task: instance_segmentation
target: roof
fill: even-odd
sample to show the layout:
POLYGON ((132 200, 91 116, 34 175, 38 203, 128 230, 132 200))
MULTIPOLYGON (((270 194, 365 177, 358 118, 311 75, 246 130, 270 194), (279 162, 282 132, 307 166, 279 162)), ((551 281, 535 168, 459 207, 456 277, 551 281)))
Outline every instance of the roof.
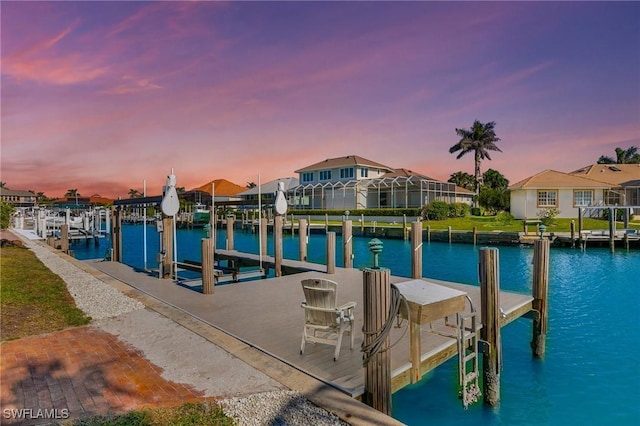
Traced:
POLYGON ((192 191, 198 191, 205 192, 209 194, 213 193, 212 192, 212 184, 214 184, 214 191, 216 196, 234 196, 246 190, 247 188, 236 184, 224 179, 215 179, 191 190, 192 191))
POLYGON ((295 173, 300 173, 308 171, 354 166, 362 166, 386 170, 392 173, 394 169, 380 163, 375 162, 356 155, 347 155, 349 156, 327 159, 322 161, 302 168, 295 171, 295 173))
POLYGON ((4 187, 0 187, 0 195, 3 196, 35 196, 35 193, 31 191, 23 190, 12 190, 4 187))
POLYGON ((612 186, 611 184, 581 176, 576 174, 572 174, 551 170, 545 170, 514 184, 509 187, 510 190, 524 189, 529 188, 608 188, 612 186))
POLYGON ((393 169, 393 171, 387 173, 382 176, 382 178, 391 178, 400 176, 407 177, 414 176, 420 178, 420 179, 436 181, 437 180, 422 174, 414 172, 414 171, 402 168, 397 169, 393 169))
POLYGON ((633 184, 633 182, 640 180, 640 164, 593 164, 571 172, 572 175, 579 175, 618 186, 638 186, 633 184))
POLYGON ((299 181, 298 178, 290 177, 285 178, 279 178, 266 183, 260 185, 260 188, 256 187, 248 189, 236 195, 245 196, 256 195, 260 192, 264 194, 273 193, 277 192, 278 182, 283 182, 285 192, 299 185, 299 181))
POLYGON ((457 194, 466 195, 475 195, 475 192, 467 189, 468 188, 461 187, 457 185, 455 186, 455 190, 457 194))

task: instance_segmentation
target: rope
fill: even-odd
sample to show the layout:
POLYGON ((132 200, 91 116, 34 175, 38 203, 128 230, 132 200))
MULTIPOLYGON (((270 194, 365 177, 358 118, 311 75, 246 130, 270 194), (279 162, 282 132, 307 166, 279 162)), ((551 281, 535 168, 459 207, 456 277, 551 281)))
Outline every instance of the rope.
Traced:
POLYGON ((380 352, 388 351, 392 348, 403 338, 407 331, 408 327, 405 328, 401 336, 391 345, 385 349, 382 348, 393 326, 394 319, 399 315, 401 306, 404 303, 408 317, 410 314, 410 309, 406 300, 395 285, 391 284, 390 305, 387 320, 379 330, 371 332, 365 331, 363 326, 363 333, 367 336, 375 336, 368 345, 363 341, 361 347, 363 354, 363 366, 370 362, 372 358, 380 352))

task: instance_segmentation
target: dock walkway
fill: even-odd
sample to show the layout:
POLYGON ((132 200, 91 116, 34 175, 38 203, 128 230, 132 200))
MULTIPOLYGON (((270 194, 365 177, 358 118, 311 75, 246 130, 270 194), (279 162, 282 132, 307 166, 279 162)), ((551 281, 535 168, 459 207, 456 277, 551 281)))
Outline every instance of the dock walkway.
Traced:
MULTIPOLYGON (((364 391, 364 379, 360 346, 363 340, 363 302, 362 271, 355 269, 336 268, 335 275, 321 272, 322 265, 307 264, 308 272, 285 276, 216 286, 214 295, 206 295, 178 285, 173 281, 154 277, 117 262, 86 261, 93 267, 151 296, 182 310, 186 313, 217 328, 297 369, 342 391, 352 397, 359 397, 364 391), (338 281, 338 303, 356 301, 355 346, 353 351, 349 350, 348 343, 344 342, 338 361, 333 362, 333 347, 326 345, 307 345, 304 356, 300 354, 300 348, 304 316, 300 304, 304 297, 300 283, 302 279, 320 277, 338 281)), ((457 354, 456 340, 431 333, 425 325, 422 329, 422 374, 426 373, 457 354)), ((401 340, 392 350, 392 384, 394 392, 410 383, 409 333, 405 333, 401 340)), ((502 320, 503 326, 532 310, 532 296, 502 291, 500 295, 501 307, 505 315, 502 320)), ((435 283, 467 292, 479 312, 480 309, 480 287, 474 286, 431 280, 435 283)), ((393 328, 390 342, 394 342, 403 334, 403 329, 393 328)), ((392 276, 390 282, 395 283, 411 280, 409 278, 392 276)), ((436 328, 445 326, 441 320, 433 324, 436 328)))

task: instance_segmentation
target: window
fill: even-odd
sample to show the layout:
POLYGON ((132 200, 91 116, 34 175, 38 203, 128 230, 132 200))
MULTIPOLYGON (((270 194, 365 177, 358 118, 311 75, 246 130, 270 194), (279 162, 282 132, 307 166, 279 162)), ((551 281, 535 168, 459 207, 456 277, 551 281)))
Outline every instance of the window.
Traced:
POLYGON ((312 182, 313 180, 313 172, 304 172, 306 173, 302 173, 301 179, 302 177, 302 182, 312 182))
POLYGON ((583 207, 592 205, 593 201, 593 190, 574 190, 574 207, 583 207))
POLYGON ((319 180, 331 180, 331 170, 324 170, 319 172, 319 180))
POLYGON ((340 178, 343 179, 353 178, 354 176, 354 168, 350 167, 351 168, 344 168, 340 169, 340 178))
POLYGON ((369 177, 368 176, 368 169, 363 167, 364 168, 360 168, 360 177, 365 178, 369 177))
POLYGON ((557 207, 557 190, 540 190, 537 194, 537 203, 538 207, 557 207))

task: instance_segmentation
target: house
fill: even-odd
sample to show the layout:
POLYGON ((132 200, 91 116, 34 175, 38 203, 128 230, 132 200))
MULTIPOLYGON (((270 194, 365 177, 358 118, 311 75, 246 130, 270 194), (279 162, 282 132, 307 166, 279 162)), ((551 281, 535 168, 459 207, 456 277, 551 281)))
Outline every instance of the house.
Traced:
POLYGON ((215 203, 234 204, 232 203, 241 201, 240 193, 246 190, 246 187, 236 184, 225 179, 215 179, 191 190, 183 194, 179 197, 195 203, 199 203, 209 205, 211 204, 212 184, 215 199, 215 203))
MULTIPOLYGON (((251 188, 239 193, 238 196, 242 198, 242 200, 248 204, 251 203, 257 203, 259 192, 262 196, 262 200, 264 203, 271 204, 275 202, 275 198, 279 183, 282 182, 284 185, 284 190, 287 195, 289 195, 289 190, 299 185, 299 178, 291 177, 286 178, 280 178, 260 185, 260 189, 258 186, 251 188)), ((287 200, 290 206, 296 202, 289 196, 287 200)))
POLYGON ((0 197, 2 201, 6 203, 11 204, 16 207, 34 207, 36 204, 37 198, 35 193, 31 191, 21 190, 12 190, 4 187, 0 187, 0 197))
MULTIPOLYGON (((617 205, 640 206, 640 164, 596 164, 584 167, 571 173, 577 175, 588 177, 595 180, 606 182, 613 186, 605 193, 604 200, 606 205, 617 205)), ((640 214, 637 208, 635 214, 640 214)))
POLYGON ((420 207, 434 199, 453 203, 458 195, 454 184, 437 180, 406 169, 397 169, 354 155, 328 159, 302 168, 295 171, 299 176, 300 185, 290 190, 296 203, 292 208, 309 209, 341 209, 350 210, 370 208, 401 208, 420 207))
POLYGON ((114 202, 109 198, 103 197, 98 194, 95 194, 88 197, 84 196, 68 196, 63 199, 60 199, 53 201, 52 206, 62 209, 86 209, 92 206, 106 206, 114 202))
POLYGON ((523 219, 537 217, 539 211, 543 209, 554 208, 559 210, 558 218, 573 218, 578 217, 578 209, 596 206, 620 205, 638 206, 638 193, 640 185, 640 168, 636 165, 606 165, 596 164, 568 173, 551 170, 546 170, 514 184, 510 186, 511 213, 518 219, 523 219))

